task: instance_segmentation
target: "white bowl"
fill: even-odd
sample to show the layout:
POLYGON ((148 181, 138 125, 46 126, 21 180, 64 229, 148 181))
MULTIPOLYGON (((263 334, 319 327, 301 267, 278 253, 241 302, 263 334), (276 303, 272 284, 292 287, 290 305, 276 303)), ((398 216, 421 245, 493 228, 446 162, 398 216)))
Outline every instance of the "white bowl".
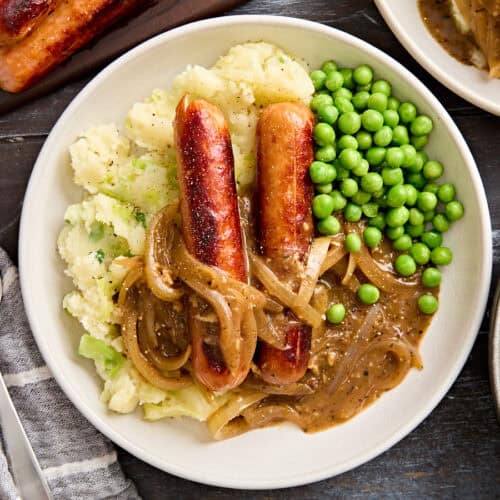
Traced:
POLYGON ((500 116, 500 79, 489 78, 487 72, 472 66, 463 64, 451 56, 434 38, 427 29, 421 18, 416 0, 375 0, 376 5, 392 31, 401 43, 420 64, 433 76, 449 89, 469 102, 489 112, 500 116))
POLYGON ((317 481, 356 467, 391 447, 419 424, 441 400, 459 373, 471 349, 484 312, 489 286, 492 256, 489 213, 483 187, 470 151, 454 123, 439 102, 414 76, 388 56, 364 42, 343 32, 315 23, 295 19, 266 16, 236 16, 198 22, 165 33, 143 44, 121 57, 92 80, 73 101, 56 124, 40 153, 29 184, 23 208, 20 237, 20 263, 22 291, 29 320, 38 345, 55 378, 76 407, 101 431, 116 443, 144 461, 173 474, 199 482, 228 487, 256 489, 286 487, 317 481), (99 401, 100 383, 91 364, 75 355, 81 328, 64 313, 61 306, 62 295, 71 288, 55 246, 66 205, 80 200, 81 193, 72 183, 68 147, 87 126, 113 121, 121 124, 132 103, 145 98, 155 87, 167 87, 174 77, 190 63, 210 65, 231 46, 249 40, 265 40, 279 45, 291 53, 304 58, 315 68, 325 59, 333 58, 345 65, 371 64, 377 74, 391 81, 399 99, 412 99, 420 110, 433 118, 436 127, 428 148, 432 157, 443 161, 446 166, 446 177, 455 183, 466 208, 465 218, 446 235, 446 241, 455 251, 454 261, 444 272, 440 308, 421 346, 425 369, 421 372, 413 370, 401 384, 351 421, 321 433, 307 435, 289 424, 256 431, 222 442, 212 442, 203 425, 186 420, 169 420, 152 423, 143 422, 139 413, 125 416, 110 413, 99 401))

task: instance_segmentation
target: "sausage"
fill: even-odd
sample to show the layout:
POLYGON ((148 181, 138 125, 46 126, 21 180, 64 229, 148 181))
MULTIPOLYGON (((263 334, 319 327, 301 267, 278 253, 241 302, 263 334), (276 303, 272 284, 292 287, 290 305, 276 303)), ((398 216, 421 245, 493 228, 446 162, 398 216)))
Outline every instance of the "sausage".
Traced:
MULTIPOLYGON (((258 122, 258 168, 257 181, 258 185, 259 231, 260 249, 263 255, 280 278, 287 281, 290 286, 296 290, 298 286, 297 275, 304 262, 313 234, 312 205, 313 187, 308 174, 308 170, 314 156, 312 136, 314 124, 314 118, 308 107, 297 103, 279 103, 268 106, 263 112, 258 122)), ((308 326, 299 324, 291 312, 287 312, 290 322, 286 334, 287 346, 286 350, 278 350, 263 342, 259 346, 257 362, 264 380, 272 384, 287 384, 295 382, 303 376, 307 369, 311 339, 311 331, 308 326)))
MULTIPOLYGON (((241 229, 234 172, 234 161, 229 130, 222 112, 216 107, 200 98, 189 102, 187 94, 178 104, 174 124, 174 130, 178 164, 178 178, 180 190, 180 205, 183 237, 188 251, 201 262, 220 268, 234 278, 246 283, 248 274, 241 229)), ((192 341, 192 362, 194 374, 201 383, 213 391, 227 390, 240 384, 247 375, 255 348, 242 360, 236 373, 231 373, 225 364, 217 341, 218 325, 201 321, 196 317, 205 311, 203 304, 191 302, 188 306, 189 327, 192 341)))
POLYGON ((45 19, 61 0, 0 0, 0 46, 5 45, 10 45, 22 39, 45 19))
POLYGON ((141 4, 141 0, 63 0, 43 22, 27 36, 12 46, 5 46, 0 48, 0 88, 9 92, 19 92, 32 85, 48 72, 88 42, 96 35, 141 4))

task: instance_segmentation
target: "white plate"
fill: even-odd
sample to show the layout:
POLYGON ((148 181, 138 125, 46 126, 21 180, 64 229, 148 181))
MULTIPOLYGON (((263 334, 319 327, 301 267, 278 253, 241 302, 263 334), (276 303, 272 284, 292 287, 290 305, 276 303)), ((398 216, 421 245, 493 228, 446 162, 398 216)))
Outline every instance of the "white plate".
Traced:
POLYGON ((450 55, 432 36, 426 28, 420 16, 416 0, 375 0, 376 5, 395 36, 417 61, 430 73, 445 86, 464 99, 477 106, 496 115, 500 115, 500 79, 492 79, 488 77, 487 72, 461 63, 450 55))
POLYGON ((395 444, 419 424, 441 400, 459 373, 469 353, 480 325, 486 302, 491 270, 491 243, 490 222, 484 190, 471 154, 458 130, 442 106, 416 78, 391 58, 360 40, 342 32, 312 22, 269 16, 237 16, 204 21, 179 28, 150 40, 120 58, 103 71, 75 98, 54 127, 36 162, 24 202, 20 236, 20 261, 22 290, 29 321, 41 352, 61 387, 76 406, 98 429, 126 450, 158 468, 182 477, 209 484, 240 488, 279 488, 308 483, 332 476, 362 464, 395 444), (87 126, 113 121, 121 124, 131 104, 148 96, 155 87, 165 87, 190 63, 210 65, 232 45, 249 40, 268 40, 307 60, 314 68, 332 56, 343 65, 371 64, 376 72, 392 82, 399 98, 413 100, 420 110, 433 118, 436 127, 429 145, 430 156, 445 162, 447 176, 455 182, 467 214, 447 235, 447 243, 456 249, 454 263, 444 271, 441 306, 423 342, 422 353, 426 367, 422 372, 412 371, 403 383, 348 423, 317 434, 307 435, 289 424, 252 432, 224 442, 213 442, 203 425, 187 420, 176 420, 146 423, 138 413, 130 415, 111 414, 99 401, 100 383, 91 364, 75 355, 81 329, 61 308, 62 295, 71 287, 55 248, 66 205, 80 200, 81 192, 72 183, 68 147, 87 126))

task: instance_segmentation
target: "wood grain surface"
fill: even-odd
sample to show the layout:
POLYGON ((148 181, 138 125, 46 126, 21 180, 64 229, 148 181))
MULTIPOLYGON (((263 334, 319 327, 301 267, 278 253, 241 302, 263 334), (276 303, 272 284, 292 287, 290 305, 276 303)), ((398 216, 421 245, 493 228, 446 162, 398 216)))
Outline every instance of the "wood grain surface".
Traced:
MULTIPOLYGON (((427 419, 407 437, 384 454, 357 469, 325 481, 293 489, 262 492, 243 492, 203 486, 163 473, 120 450, 119 458, 125 471, 135 482, 143 499, 249 499, 400 498, 404 499, 443 498, 489 499, 500 498, 500 428, 496 420, 488 379, 487 354, 487 312, 479 335, 467 364, 449 393, 427 419)), ((472 106, 450 92, 423 70, 396 40, 370 0, 252 0, 229 13, 236 14, 280 14, 314 20, 346 31, 362 38, 388 53, 402 63, 427 85, 448 110, 466 139, 474 155, 487 192, 494 233, 494 259, 493 284, 498 280, 500 269, 500 119, 472 106)), ((18 227, 24 192, 34 161, 49 131, 61 113, 87 81, 82 80, 68 85, 54 93, 0 118, 0 243, 16 260, 18 227)))

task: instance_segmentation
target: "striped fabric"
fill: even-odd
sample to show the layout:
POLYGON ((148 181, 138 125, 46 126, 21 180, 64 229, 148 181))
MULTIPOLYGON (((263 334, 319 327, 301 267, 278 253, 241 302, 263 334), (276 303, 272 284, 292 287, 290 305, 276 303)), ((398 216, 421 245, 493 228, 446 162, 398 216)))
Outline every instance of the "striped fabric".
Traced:
MULTIPOLYGON (((87 500, 106 499, 132 500, 140 498, 133 484, 125 478, 118 462, 116 452, 111 443, 92 426, 76 409, 61 391, 44 362, 33 339, 24 311, 17 272, 4 251, 0 249, 0 269, 3 285, 3 296, 0 303, 0 368, 13 401, 55 499, 87 500)), ((0 429, 0 499, 13 500, 19 497, 9 471, 0 429)))

